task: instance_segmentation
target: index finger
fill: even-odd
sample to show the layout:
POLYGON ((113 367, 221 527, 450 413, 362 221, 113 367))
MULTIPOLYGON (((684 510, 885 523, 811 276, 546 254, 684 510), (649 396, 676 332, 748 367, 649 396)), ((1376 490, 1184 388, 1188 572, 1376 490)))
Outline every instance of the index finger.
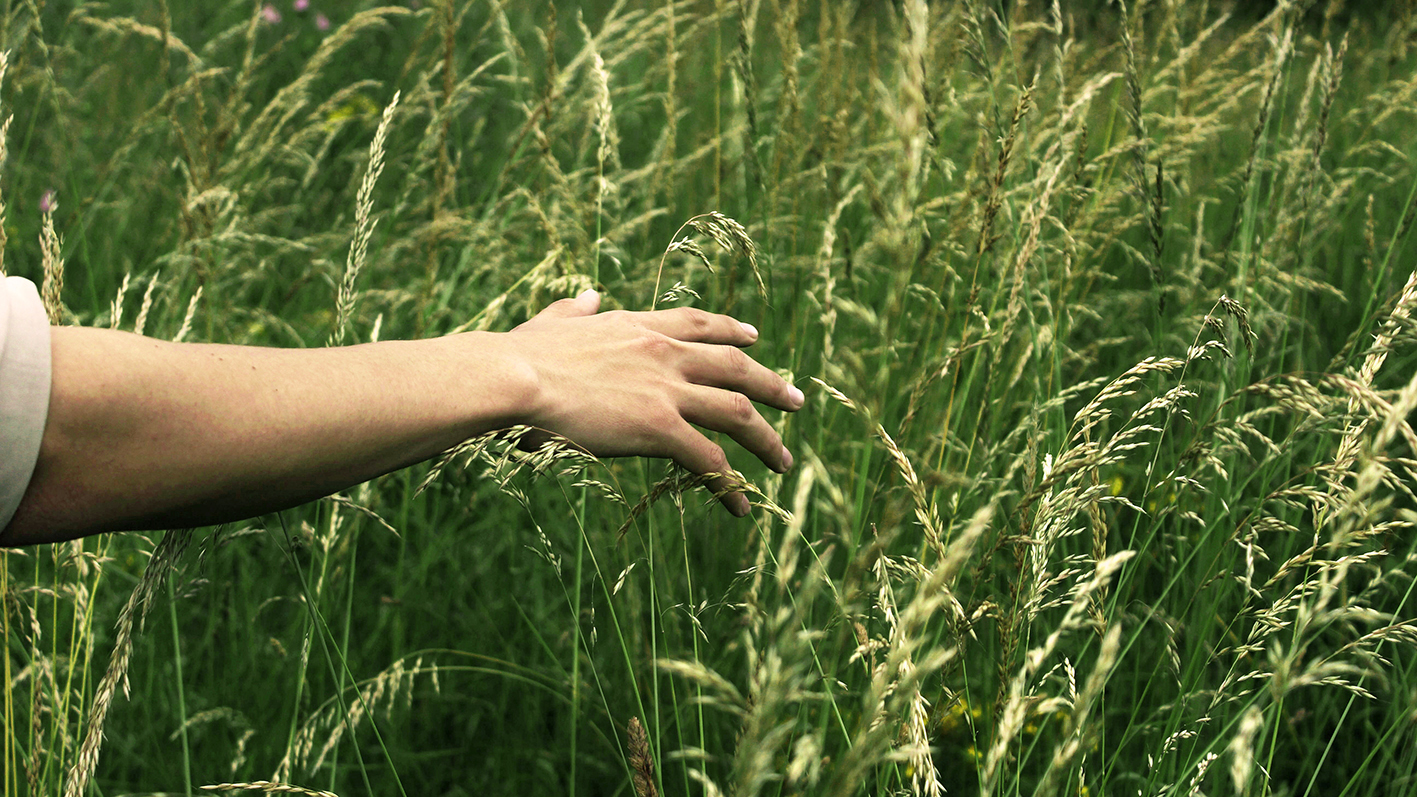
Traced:
POLYGON ((725 315, 711 313, 695 308, 685 308, 636 313, 635 320, 646 328, 680 341, 741 346, 749 346, 757 340, 759 334, 756 328, 725 315))

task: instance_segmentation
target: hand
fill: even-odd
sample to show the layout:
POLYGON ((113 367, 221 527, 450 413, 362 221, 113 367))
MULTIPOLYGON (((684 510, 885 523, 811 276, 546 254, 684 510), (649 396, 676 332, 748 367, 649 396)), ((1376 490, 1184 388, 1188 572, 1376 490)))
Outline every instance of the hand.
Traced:
MULTIPOLYGON (((758 331, 729 317, 688 308, 649 312, 599 312, 600 295, 588 290, 576 298, 559 300, 505 336, 518 361, 531 371, 535 397, 523 422, 565 437, 600 457, 649 456, 669 458, 694 474, 725 474, 731 469, 724 451, 694 426, 724 433, 779 473, 792 466, 792 458, 777 433, 758 412, 753 401, 793 412, 804 404, 802 392, 739 350, 755 342, 758 331)), ((708 483, 727 509, 741 517, 749 511, 748 499, 726 479, 718 476, 708 483)))

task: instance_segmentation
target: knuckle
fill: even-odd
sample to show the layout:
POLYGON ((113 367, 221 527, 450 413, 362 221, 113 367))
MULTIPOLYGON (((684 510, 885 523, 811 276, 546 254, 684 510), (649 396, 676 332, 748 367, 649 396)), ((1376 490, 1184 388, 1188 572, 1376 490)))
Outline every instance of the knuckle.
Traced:
POLYGON ((691 327, 695 330, 701 332, 712 326, 713 320, 713 316, 707 312, 697 308, 681 308, 684 318, 691 327))
POLYGON ((729 400, 729 412, 734 422, 740 426, 748 426, 755 419, 757 414, 752 402, 748 397, 740 393, 732 393, 729 400))
POLYGON ((723 351, 724 365, 730 375, 734 377, 743 377, 750 373, 754 364, 753 360, 740 350, 733 347, 725 347, 720 351, 723 351))
POLYGON ((726 473, 730 468, 727 456, 723 449, 719 446, 714 444, 710 444, 706 460, 711 472, 716 473, 726 473))
POLYGON ((635 345, 645 354, 656 359, 661 359, 668 355, 673 346, 673 341, 667 337, 649 330, 642 329, 635 340, 635 345))

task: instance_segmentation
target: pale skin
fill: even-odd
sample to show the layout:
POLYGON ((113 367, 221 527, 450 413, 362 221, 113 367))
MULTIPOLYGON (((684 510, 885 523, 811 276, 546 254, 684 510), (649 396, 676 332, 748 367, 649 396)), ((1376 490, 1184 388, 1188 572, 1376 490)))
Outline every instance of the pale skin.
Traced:
MULTIPOLYGON (((123 332, 79 327, 52 327, 52 382, 49 412, 35 473, 11 523, 0 534, 3 547, 60 541, 108 531, 180 528, 223 523, 289 508, 435 456, 470 437, 519 424, 548 430, 601 457, 644 456, 669 458, 696 474, 727 473, 726 453, 700 430, 720 431, 779 473, 792 465, 792 457, 754 403, 794 412, 804 403, 801 392, 740 350, 756 341, 757 331, 729 317, 688 309, 642 313, 598 312, 600 295, 588 292, 555 303, 507 334, 478 332, 418 341, 394 341, 326 349, 285 349, 163 342, 123 332)), ((750 509, 745 496, 719 477, 709 484, 729 511, 741 517, 750 509)))

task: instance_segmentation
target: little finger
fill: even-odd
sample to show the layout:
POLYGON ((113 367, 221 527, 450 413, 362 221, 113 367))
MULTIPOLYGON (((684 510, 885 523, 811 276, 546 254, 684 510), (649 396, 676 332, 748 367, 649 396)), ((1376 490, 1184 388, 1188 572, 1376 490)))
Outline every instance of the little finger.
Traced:
POLYGON ((747 515, 750 509, 749 501, 740 489, 736 489, 737 480, 722 448, 715 444, 688 423, 684 424, 672 434, 671 441, 674 447, 666 454, 683 468, 698 475, 713 475, 706 485, 727 510, 739 518, 747 515))

